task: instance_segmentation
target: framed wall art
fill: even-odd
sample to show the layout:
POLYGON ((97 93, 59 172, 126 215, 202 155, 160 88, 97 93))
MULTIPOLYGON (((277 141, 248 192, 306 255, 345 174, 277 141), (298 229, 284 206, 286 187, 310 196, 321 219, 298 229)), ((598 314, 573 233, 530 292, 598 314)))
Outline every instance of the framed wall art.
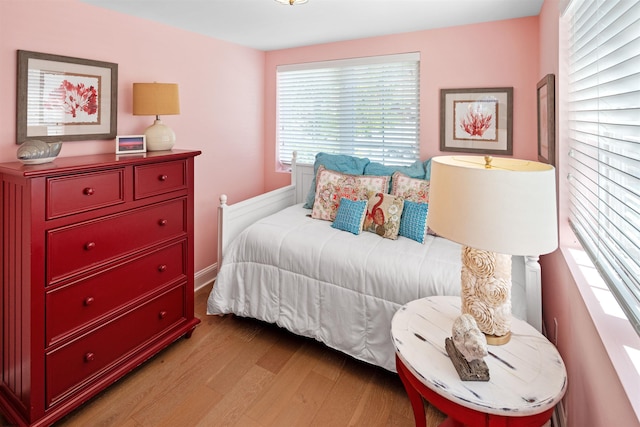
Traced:
POLYGON ((549 74, 537 83, 537 113, 538 153, 538 160, 555 166, 555 75, 549 74))
POLYGON ((467 152, 475 153, 513 155, 512 137, 513 117, 513 87, 499 88, 455 89, 441 89, 440 106, 440 151, 467 152))
POLYGON ((116 154, 122 154, 145 153, 146 151, 146 139, 145 135, 120 135, 116 137, 116 154))
POLYGON ((20 144, 25 141, 35 139, 47 142, 107 139, 115 139, 117 126, 117 83, 118 65, 113 63, 34 52, 18 50, 17 115, 16 143, 20 144))

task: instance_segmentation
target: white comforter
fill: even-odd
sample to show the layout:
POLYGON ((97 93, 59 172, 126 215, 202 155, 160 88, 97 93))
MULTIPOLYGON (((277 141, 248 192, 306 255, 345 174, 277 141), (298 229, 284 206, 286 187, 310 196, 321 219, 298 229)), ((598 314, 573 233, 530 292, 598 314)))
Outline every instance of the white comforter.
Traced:
POLYGON ((297 334, 313 338, 356 358, 395 371, 394 350, 390 334, 391 320, 397 309, 409 301, 432 295, 460 295, 460 245, 442 238, 428 236, 425 245, 400 236, 397 240, 385 239, 368 231, 357 235, 332 228, 330 222, 309 218, 310 211, 295 205, 263 219, 244 230, 229 246, 208 301, 208 314, 223 314, 230 313, 274 323, 297 334))

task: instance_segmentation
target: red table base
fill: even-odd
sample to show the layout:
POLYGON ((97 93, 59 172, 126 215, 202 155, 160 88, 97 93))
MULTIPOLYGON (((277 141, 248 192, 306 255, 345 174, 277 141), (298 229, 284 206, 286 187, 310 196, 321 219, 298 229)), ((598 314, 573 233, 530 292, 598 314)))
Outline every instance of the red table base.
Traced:
POLYGON ((539 427, 543 425, 550 419, 553 412, 553 407, 540 413, 526 416, 511 416, 488 414, 468 408, 450 401, 427 387, 419 380, 413 374, 396 354, 396 368, 410 400, 414 414, 416 427, 426 427, 426 417, 422 399, 423 397, 431 404, 449 417, 439 427, 462 427, 466 426, 475 427, 539 427))

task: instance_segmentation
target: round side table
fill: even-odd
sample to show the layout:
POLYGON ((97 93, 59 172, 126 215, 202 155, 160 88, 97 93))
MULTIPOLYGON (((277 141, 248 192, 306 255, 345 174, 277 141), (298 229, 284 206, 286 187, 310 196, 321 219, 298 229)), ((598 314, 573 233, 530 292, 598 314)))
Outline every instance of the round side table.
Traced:
POLYGON ((460 297, 429 297, 409 302, 394 315, 392 322, 392 336, 396 352, 396 367, 411 402, 417 427, 426 427, 423 397, 441 411, 449 416, 441 426, 502 426, 539 427, 549 420, 555 406, 564 395, 567 385, 566 369, 557 349, 541 334, 526 322, 513 318, 511 341, 505 345, 488 347, 489 355, 484 358, 490 370, 490 380, 485 382, 461 381, 445 349, 445 338, 451 337, 451 327, 456 317, 460 315, 460 297))

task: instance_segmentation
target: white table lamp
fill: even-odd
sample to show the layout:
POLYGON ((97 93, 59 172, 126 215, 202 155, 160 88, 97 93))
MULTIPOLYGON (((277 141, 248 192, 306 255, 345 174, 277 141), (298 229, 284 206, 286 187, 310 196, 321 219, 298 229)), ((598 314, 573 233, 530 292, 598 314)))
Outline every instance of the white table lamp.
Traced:
POLYGON ((510 340, 511 311, 511 255, 536 256, 551 252, 557 248, 557 217, 554 166, 532 161, 507 158, 492 158, 488 156, 441 156, 432 158, 428 218, 428 225, 436 234, 464 245, 462 249, 462 267, 461 278, 462 312, 471 314, 476 320, 481 331, 487 335, 487 343, 494 345, 504 344, 510 340))
POLYGON ((162 83, 133 83, 133 115, 156 115, 155 123, 149 127, 145 131, 147 151, 153 151, 170 150, 175 143, 175 135, 174 131, 160 120, 160 115, 175 115, 180 113, 178 90, 178 84, 162 83))

